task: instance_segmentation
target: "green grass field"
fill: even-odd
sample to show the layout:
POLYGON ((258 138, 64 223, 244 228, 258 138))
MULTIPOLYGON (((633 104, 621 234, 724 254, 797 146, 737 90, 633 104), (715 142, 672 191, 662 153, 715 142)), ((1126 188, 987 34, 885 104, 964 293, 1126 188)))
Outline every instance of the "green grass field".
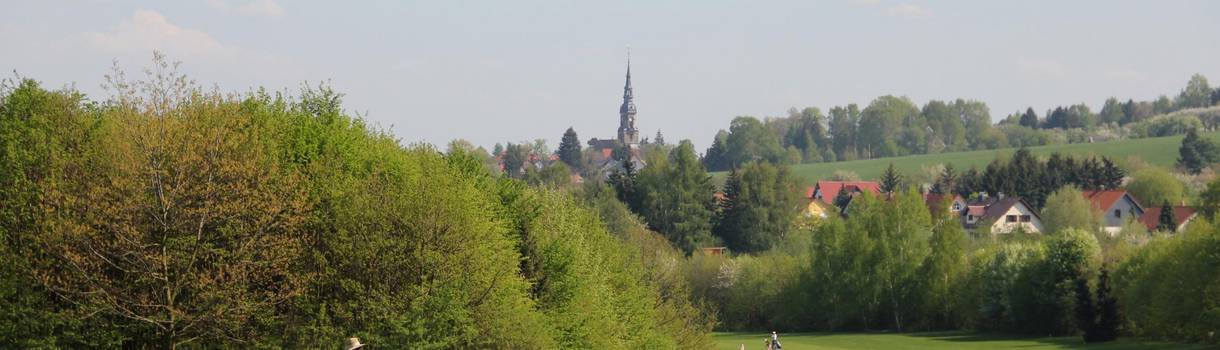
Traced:
MULTIPOLYGON (((1005 149, 948 153, 840 162, 803 164, 791 167, 794 173, 804 184, 811 184, 820 179, 828 178, 837 170, 851 171, 859 175, 861 179, 874 180, 878 178, 888 165, 892 162, 897 170, 904 174, 914 174, 921 171, 923 167, 943 163, 952 163, 960 172, 976 165, 980 170, 998 156, 1005 157, 1011 156, 1015 149, 1005 149)), ((1102 142, 1044 146, 1029 148, 1035 155, 1045 157, 1055 152, 1081 156, 1095 155, 1109 157, 1122 164, 1136 157, 1149 164, 1167 167, 1172 167, 1176 161, 1182 136, 1137 139, 1102 142)), ((724 172, 713 174, 716 184, 723 183, 724 172)), ((1211 139, 1220 141, 1220 132, 1202 134, 1211 139)))
MULTIPOLYGON (((1049 349, 1095 349, 1118 350, 1153 349, 1163 350, 1214 349, 1214 346, 1191 344, 1178 344, 1127 339, 1098 344, 1084 344, 1079 337, 1029 338, 958 332, 942 333, 827 333, 781 334, 780 341, 784 350, 820 350, 887 349, 899 350, 906 349, 1026 349, 1030 350, 1049 349)), ((715 333, 717 350, 738 350, 743 343, 748 350, 763 349, 763 341, 766 335, 762 333, 715 333)))

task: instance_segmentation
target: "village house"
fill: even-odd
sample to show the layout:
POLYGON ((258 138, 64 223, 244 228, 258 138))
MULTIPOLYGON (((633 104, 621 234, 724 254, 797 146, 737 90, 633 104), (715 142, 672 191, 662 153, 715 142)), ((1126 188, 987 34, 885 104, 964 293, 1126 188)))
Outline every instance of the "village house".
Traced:
POLYGON ((879 183, 870 181, 819 181, 813 186, 806 189, 805 198, 809 199, 804 215, 817 218, 825 218, 831 213, 839 214, 839 208, 833 203, 841 190, 845 191, 852 197, 861 193, 868 192, 879 196, 881 192, 879 183))
POLYGON ((968 229, 989 232, 993 234, 1010 233, 1019 229, 1029 233, 1042 233, 1043 227, 1040 216, 1029 204, 1022 199, 1013 197, 980 197, 968 202, 963 217, 963 224, 968 229))
POLYGON ((1082 192, 1083 196, 1090 201, 1092 207, 1102 215, 1101 229, 1109 234, 1113 235, 1120 231, 1124 223, 1130 220, 1139 220, 1145 214, 1145 210, 1134 197, 1124 190, 1097 190, 1082 192))
MULTIPOLYGON (((1197 210, 1193 207, 1182 205, 1172 206, 1174 222, 1176 226, 1173 232, 1183 232, 1188 224, 1197 216, 1197 210)), ((1156 231, 1160 223, 1160 218, 1162 207, 1158 206, 1154 206, 1147 209, 1139 219, 1149 231, 1156 231)))

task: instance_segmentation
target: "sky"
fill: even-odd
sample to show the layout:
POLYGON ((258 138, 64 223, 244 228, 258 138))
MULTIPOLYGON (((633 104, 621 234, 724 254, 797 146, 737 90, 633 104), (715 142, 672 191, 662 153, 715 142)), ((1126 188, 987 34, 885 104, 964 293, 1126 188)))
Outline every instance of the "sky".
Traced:
POLYGON ((136 78, 150 64, 154 49, 181 63, 182 71, 201 84, 239 93, 258 88, 295 92, 304 84, 327 82, 345 95, 344 107, 393 132, 405 143, 425 142, 441 145, 459 137, 490 149, 495 143, 547 139, 554 148, 565 129, 572 126, 582 139, 615 137, 628 47, 641 136, 663 132, 668 142, 690 138, 700 150, 736 116, 777 117, 792 108, 861 104, 885 94, 906 96, 921 105, 930 99, 975 99, 988 103, 993 120, 1030 106, 1040 113, 1057 105, 1087 103, 1096 111, 1108 96, 1146 100, 1179 92, 1193 73, 1201 73, 1220 83, 1220 1, 932 1, 900 0, 771 1, 669 0, 635 1, 298 1, 279 0, 83 1, 0 1, 0 68, 53 87, 73 86, 98 100, 109 97, 101 85, 114 65, 136 78))

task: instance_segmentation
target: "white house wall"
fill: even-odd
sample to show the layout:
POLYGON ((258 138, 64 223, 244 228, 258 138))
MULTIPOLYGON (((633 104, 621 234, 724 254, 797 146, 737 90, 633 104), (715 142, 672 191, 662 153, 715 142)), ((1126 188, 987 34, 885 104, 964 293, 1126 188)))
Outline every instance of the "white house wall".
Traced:
POLYGON ((1004 214, 994 219, 991 229, 991 233, 1008 233, 1013 231, 1018 227, 1024 226, 1024 231, 1032 233, 1041 233, 1043 230, 1043 226, 1039 218, 1030 209, 1019 203, 1009 208, 1004 214), (1018 217, 1018 222, 1011 223, 1007 222, 1007 215, 1015 215, 1018 217), (1025 223, 1019 222, 1019 218, 1023 215, 1030 215, 1030 222, 1025 223))

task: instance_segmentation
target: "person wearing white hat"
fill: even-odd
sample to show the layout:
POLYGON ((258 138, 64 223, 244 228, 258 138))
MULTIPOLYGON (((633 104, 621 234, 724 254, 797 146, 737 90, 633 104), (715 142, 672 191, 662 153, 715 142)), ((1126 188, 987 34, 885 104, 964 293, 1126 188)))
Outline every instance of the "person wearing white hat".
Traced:
POLYGON ((347 343, 344 349, 345 350, 353 350, 362 348, 362 347, 366 345, 361 343, 359 339, 355 337, 354 337, 347 339, 347 343))
POLYGON ((771 341, 773 348, 777 350, 782 349, 782 346, 778 340, 778 336, 776 331, 772 331, 771 336, 771 341))

